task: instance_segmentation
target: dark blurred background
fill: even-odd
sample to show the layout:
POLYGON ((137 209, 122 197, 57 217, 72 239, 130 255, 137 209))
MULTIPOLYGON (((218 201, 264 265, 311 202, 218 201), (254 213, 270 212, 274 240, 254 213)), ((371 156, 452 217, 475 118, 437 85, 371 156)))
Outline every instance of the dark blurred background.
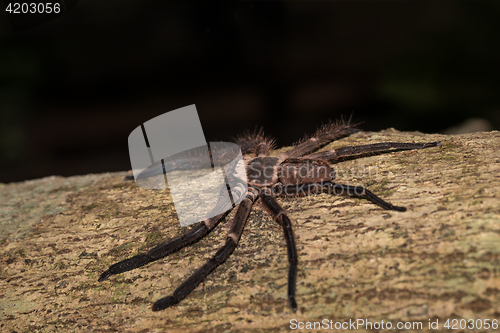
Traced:
POLYGON ((0 29, 0 182, 4 183, 53 175, 73 175, 130 169, 127 141, 129 133, 143 122, 171 110, 192 104, 196 104, 207 141, 228 140, 243 130, 262 126, 283 145, 289 145, 328 120, 353 115, 354 120, 363 122, 361 129, 376 131, 391 127, 401 130, 434 133, 500 129, 500 1, 331 1, 233 1, 219 2, 147 0, 82 0, 65 15, 42 25, 14 33, 5 15, 1 17, 0 29))

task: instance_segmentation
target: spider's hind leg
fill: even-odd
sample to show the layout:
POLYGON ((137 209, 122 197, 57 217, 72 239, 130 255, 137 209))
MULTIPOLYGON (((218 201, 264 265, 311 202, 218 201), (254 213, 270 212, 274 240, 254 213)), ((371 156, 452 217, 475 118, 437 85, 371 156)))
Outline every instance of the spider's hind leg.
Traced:
POLYGON ((354 127, 358 124, 352 124, 342 120, 337 122, 332 122, 322 126, 314 134, 303 139, 296 146, 279 156, 280 161, 297 158, 310 153, 318 149, 335 140, 343 138, 360 131, 354 127))
POLYGON ((315 153, 304 156, 302 158, 313 159, 320 159, 335 162, 347 159, 354 159, 367 156, 397 151, 419 149, 441 146, 441 142, 437 141, 436 142, 424 143, 409 143, 387 142, 355 146, 348 146, 330 150, 315 153))
POLYGON ((405 207, 395 206, 390 203, 385 201, 374 194, 363 186, 356 186, 340 184, 335 183, 331 182, 325 182, 323 185, 323 193, 327 189, 329 194, 353 197, 367 200, 387 210, 390 210, 403 212, 407 211, 405 207))
POLYGON ((312 195, 322 193, 326 193, 335 195, 353 197, 367 200, 387 210, 399 211, 402 212, 406 211, 406 208, 393 205, 390 203, 383 200, 362 186, 345 185, 326 181, 328 182, 302 184, 297 186, 293 185, 289 185, 284 187, 281 193, 283 197, 292 197, 312 195))

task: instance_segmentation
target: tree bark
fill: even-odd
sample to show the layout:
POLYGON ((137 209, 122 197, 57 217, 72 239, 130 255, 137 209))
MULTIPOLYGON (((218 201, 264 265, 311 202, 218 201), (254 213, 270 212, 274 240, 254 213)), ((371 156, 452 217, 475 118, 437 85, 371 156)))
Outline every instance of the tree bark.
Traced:
POLYGON ((386 211, 366 201, 323 194, 304 198, 278 199, 292 220, 299 256, 297 292, 298 311, 294 314, 286 302, 288 262, 282 230, 257 203, 251 213, 239 246, 230 258, 178 305, 159 312, 151 312, 152 302, 169 294, 193 271, 212 256, 224 242, 229 224, 224 222, 203 240, 168 257, 138 269, 114 276, 102 283, 97 282, 99 275, 111 265, 185 231, 179 224, 169 192, 140 189, 131 181, 123 181, 126 172, 70 177, 52 177, 0 186, 0 332, 19 332, 152 332, 289 331, 295 327, 318 331, 318 323, 333 329, 345 322, 343 330, 366 331, 384 321, 383 331, 393 331, 398 322, 409 322, 404 331, 444 331, 446 322, 460 329, 460 319, 474 320, 474 327, 486 319, 500 321, 500 175, 500 135, 498 131, 449 136, 390 130, 375 133, 361 132, 331 144, 324 149, 379 142, 442 142, 442 147, 390 153, 335 164, 338 183, 362 185, 394 205, 408 207, 406 212, 386 211), (429 322, 438 322, 438 329, 429 329, 429 322))

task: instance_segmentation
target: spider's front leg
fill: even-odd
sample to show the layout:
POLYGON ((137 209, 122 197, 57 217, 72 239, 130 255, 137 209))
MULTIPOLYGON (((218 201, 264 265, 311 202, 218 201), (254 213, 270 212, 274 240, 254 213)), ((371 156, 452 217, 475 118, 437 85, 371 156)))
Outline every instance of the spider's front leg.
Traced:
POLYGON ((158 260, 168 255, 178 251, 184 247, 198 241, 208 234, 231 210, 201 222, 195 227, 186 233, 163 243, 153 248, 144 254, 140 254, 124 260, 112 265, 104 272, 103 272, 98 280, 100 282, 107 280, 112 275, 122 273, 145 265, 153 261, 158 260))
POLYGON ((288 287, 288 297, 290 306, 294 312, 297 310, 296 293, 297 270, 298 260, 298 256, 293 233, 291 222, 290 220, 282 208, 271 194, 263 192, 260 197, 262 202, 269 211, 273 217, 282 227, 286 241, 289 264, 288 287))
MULTIPOLYGON (((218 214, 211 218, 203 220, 193 228, 182 235, 162 243, 151 249, 147 253, 137 255, 112 265, 104 272, 103 272, 98 280, 100 282, 104 281, 112 275, 122 273, 145 265, 151 262, 158 260, 179 250, 188 245, 198 242, 215 228, 221 220, 222 220, 231 212, 232 208, 229 203, 222 201, 214 208, 213 212, 217 212, 224 211, 224 213, 218 214)), ((235 195, 238 196, 241 192, 238 190, 239 186, 235 187, 235 195)), ((220 193, 226 193, 227 189, 223 188, 220 193)))
POLYGON ((252 207, 255 201, 258 197, 258 191, 250 186, 248 192, 245 198, 240 204, 232 222, 231 228, 224 246, 218 250, 216 254, 207 262, 190 276, 177 288, 175 290, 172 295, 157 300, 153 305, 153 311, 159 311, 178 303, 194 290, 216 267, 225 262, 237 246, 252 207))

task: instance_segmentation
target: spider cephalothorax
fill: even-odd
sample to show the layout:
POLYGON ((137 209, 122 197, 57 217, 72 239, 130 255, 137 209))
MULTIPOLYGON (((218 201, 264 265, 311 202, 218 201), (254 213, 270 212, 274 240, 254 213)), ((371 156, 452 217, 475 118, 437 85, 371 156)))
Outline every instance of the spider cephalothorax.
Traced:
MULTIPOLYGON (((248 191, 245 197, 238 206, 236 213, 232 219, 229 233, 225 243, 213 257, 184 281, 171 295, 157 300, 153 305, 153 311, 161 310, 180 302, 194 289, 219 265, 225 262, 237 246, 249 214, 255 201, 260 199, 267 212, 281 225, 286 242, 289 262, 288 285, 288 298, 291 308, 296 312, 297 306, 295 291, 297 273, 298 257, 291 222, 275 198, 280 197, 296 197, 321 193, 354 197, 368 200, 384 209, 404 212, 405 208, 392 205, 361 186, 346 185, 333 182, 336 174, 330 164, 344 160, 357 158, 372 154, 377 154, 400 150, 419 149, 440 146, 440 142, 422 143, 401 143, 389 142, 356 146, 350 146, 324 151, 316 151, 330 142, 359 131, 345 121, 323 125, 315 134, 306 138, 289 150, 272 158, 268 155, 274 148, 274 140, 265 137, 261 130, 238 137, 236 141, 244 154, 248 191)), ((99 281, 103 281, 113 275, 134 269, 166 256, 200 240, 216 227, 218 223, 228 215, 229 211, 202 221, 191 230, 182 235, 160 244, 147 252, 122 261, 111 266, 100 276, 99 281)))

